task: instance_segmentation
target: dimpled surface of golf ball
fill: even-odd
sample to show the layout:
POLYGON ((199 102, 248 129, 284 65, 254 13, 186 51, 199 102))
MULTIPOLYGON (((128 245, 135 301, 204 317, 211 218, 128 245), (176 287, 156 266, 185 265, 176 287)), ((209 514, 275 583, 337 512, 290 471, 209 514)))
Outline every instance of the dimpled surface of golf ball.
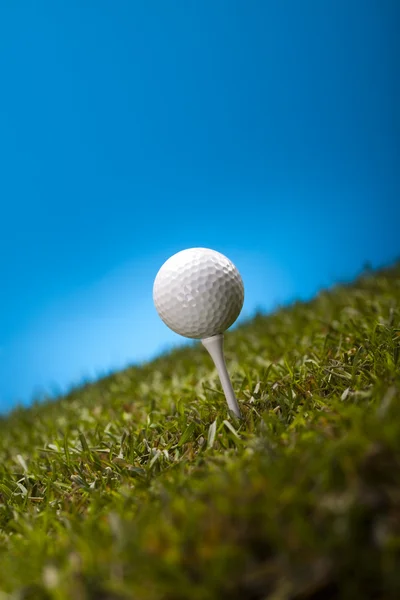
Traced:
POLYGON ((243 305, 244 297, 244 286, 240 275, 234 264, 224 255, 214 250, 203 248, 191 248, 179 252, 168 259, 161 267, 154 281, 153 294, 154 302, 158 313, 166 325, 178 334, 190 338, 203 339, 223 332, 233 324, 239 315, 243 305))

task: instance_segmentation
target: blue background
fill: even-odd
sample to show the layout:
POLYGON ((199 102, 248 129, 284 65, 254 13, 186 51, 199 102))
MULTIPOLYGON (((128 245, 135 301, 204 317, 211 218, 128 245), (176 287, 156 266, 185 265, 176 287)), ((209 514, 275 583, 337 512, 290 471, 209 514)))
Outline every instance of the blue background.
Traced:
POLYGON ((247 290, 243 317, 251 315, 258 306, 268 311, 281 303, 312 296, 319 288, 357 276, 367 261, 374 267, 389 263, 400 255, 399 107, 400 3, 396 0, 249 0, 37 1, 3 2, 0 9, 0 205, 0 409, 45 393, 57 393, 78 382, 150 357, 183 340, 168 330, 159 319, 152 304, 152 283, 159 266, 174 252, 190 246, 209 246, 227 254, 241 270, 247 290))

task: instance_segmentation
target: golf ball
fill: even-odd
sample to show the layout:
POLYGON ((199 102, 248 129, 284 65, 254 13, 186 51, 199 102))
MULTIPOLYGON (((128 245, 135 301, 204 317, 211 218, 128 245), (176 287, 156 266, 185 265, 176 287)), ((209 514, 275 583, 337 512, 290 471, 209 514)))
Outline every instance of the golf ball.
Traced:
POLYGON ((216 251, 205 248, 191 248, 179 252, 168 259, 161 267, 155 279, 153 290, 154 302, 158 313, 166 325, 178 334, 190 338, 202 339, 222 333, 232 325, 239 315, 243 305, 244 297, 244 286, 240 275, 234 264, 224 255, 216 251))

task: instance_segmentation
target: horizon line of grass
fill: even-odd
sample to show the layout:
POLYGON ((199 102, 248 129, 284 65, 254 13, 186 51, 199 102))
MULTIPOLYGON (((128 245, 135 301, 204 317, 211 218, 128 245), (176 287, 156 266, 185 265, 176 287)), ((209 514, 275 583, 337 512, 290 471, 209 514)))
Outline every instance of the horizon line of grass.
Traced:
MULTIPOLYGON (((55 402, 89 386, 108 379, 119 373, 134 368, 142 368, 176 351, 185 351, 186 348, 200 345, 199 341, 182 338, 181 343, 176 345, 169 344, 147 359, 129 362, 124 367, 101 371, 92 377, 84 376, 81 380, 67 385, 64 390, 58 390, 52 393, 44 388, 38 393, 33 393, 30 399, 25 402, 18 398, 8 406, 0 415, 0 420, 4 420, 14 411, 29 409, 33 404, 55 402)), ((293 297, 282 303, 278 303, 268 311, 261 306, 255 307, 252 313, 233 325, 229 330, 229 334, 239 328, 244 327, 259 316, 267 317, 277 312, 291 307, 299 303, 307 303, 316 298, 319 294, 329 292, 336 288, 355 285, 360 279, 370 276, 377 272, 383 273, 391 270, 400 264, 400 257, 380 266, 373 268, 370 262, 366 261, 355 278, 348 278, 337 281, 328 286, 323 286, 312 296, 305 298, 293 297)))

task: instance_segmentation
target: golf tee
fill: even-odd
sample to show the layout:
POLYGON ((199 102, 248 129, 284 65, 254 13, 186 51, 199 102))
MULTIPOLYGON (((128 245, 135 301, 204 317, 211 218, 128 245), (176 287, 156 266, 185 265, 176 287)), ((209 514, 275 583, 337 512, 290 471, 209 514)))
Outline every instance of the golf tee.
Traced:
POLYGON ((233 389, 226 365, 223 350, 223 334, 219 334, 200 340, 209 353, 212 358, 218 373, 225 396, 230 410, 234 413, 236 417, 241 418, 241 412, 236 398, 233 389))

